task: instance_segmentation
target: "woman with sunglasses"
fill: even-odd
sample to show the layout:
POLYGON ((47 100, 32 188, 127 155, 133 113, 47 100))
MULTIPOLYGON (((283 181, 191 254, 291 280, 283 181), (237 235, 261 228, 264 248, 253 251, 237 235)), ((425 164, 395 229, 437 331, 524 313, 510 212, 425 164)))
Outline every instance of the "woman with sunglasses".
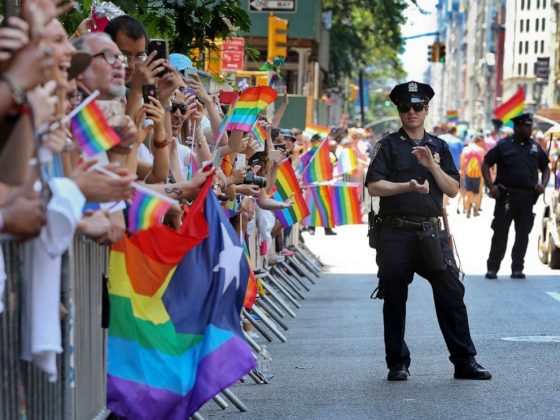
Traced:
POLYGON ((458 379, 491 379, 491 374, 475 361, 476 350, 471 338, 466 307, 463 299, 465 290, 445 231, 441 231, 441 222, 443 195, 456 196, 459 189, 459 175, 448 146, 443 140, 424 131, 424 124, 434 92, 430 85, 414 82, 409 82, 395 87, 390 94, 390 99, 397 107, 402 126, 401 130, 385 137, 376 144, 365 182, 370 195, 380 197, 380 223, 375 223, 377 258, 379 285, 376 297, 384 300, 383 310, 386 357, 389 381, 404 381, 409 377, 410 353, 404 339, 408 284, 412 282, 415 272, 427 279, 432 286, 438 322, 455 368, 454 377, 458 379))

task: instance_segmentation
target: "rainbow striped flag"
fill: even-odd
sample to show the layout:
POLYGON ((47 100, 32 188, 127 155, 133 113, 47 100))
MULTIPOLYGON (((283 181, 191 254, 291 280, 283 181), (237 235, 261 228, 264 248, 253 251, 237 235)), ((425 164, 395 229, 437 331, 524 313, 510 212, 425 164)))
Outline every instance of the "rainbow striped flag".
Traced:
POLYGON ((494 110, 494 114, 496 118, 501 120, 504 124, 508 122, 513 118, 517 116, 522 114, 525 106, 525 92, 524 88, 520 88, 508 101, 504 103, 494 110))
POLYGON ((258 292, 257 280, 254 272, 253 265, 250 258, 250 253, 246 241, 242 240, 243 249, 247 260, 249 271, 249 275, 245 297, 243 306, 247 309, 251 309, 255 302, 258 292))
POLYGON ((259 144, 262 150, 264 150, 266 141, 267 139, 267 135, 265 130, 261 123, 258 121, 256 121, 255 124, 252 129, 252 132, 259 144))
POLYGON ((108 341, 107 407, 119 418, 144 420, 187 419, 207 401, 236 382, 255 366, 255 360, 243 336, 240 324, 240 314, 245 296, 249 273, 246 259, 238 236, 220 208, 217 198, 210 188, 214 182, 210 176, 177 231, 161 226, 141 231, 130 237, 126 236, 111 248, 109 267, 109 294, 111 313, 108 341))
POLYGON ((356 184, 348 183, 338 183, 332 186, 332 202, 335 225, 362 224, 362 217, 358 191, 360 187, 356 184))
POLYGON ((309 210, 305 201, 300 187, 297 180, 289 159, 285 159, 281 164, 278 170, 275 186, 276 190, 273 195, 273 199, 284 202, 291 196, 294 203, 290 208, 279 210, 274 210, 275 215, 281 223, 283 227, 287 228, 302 220, 309 215, 309 210))
POLYGON ((239 99, 239 97, 237 97, 233 103, 229 105, 228 111, 226 113, 217 131, 214 136, 213 140, 215 145, 217 146, 219 141, 225 132, 226 128, 230 121, 232 117, 234 109, 239 99))
POLYGON ((312 137, 314 134, 318 134, 322 136, 322 137, 326 137, 330 134, 330 130, 328 126, 316 125, 312 124, 306 126, 303 132, 304 135, 308 137, 312 137))
POLYGON ((104 115, 96 104, 93 99, 70 118, 70 129, 80 148, 87 156, 92 157, 115 146, 121 142, 120 137, 108 123, 104 115))
POLYGON ((456 110, 448 110, 447 113, 447 122, 455 124, 459 122, 459 112, 456 110))
POLYGON ((266 86, 260 86, 258 87, 250 87, 241 93, 235 106, 231 118, 227 127, 228 130, 238 130, 250 133, 254 125, 260 112, 277 99, 277 94, 274 88, 266 86))
POLYGON ((335 226, 332 202, 332 187, 329 185, 317 185, 306 188, 305 197, 310 211, 310 215, 304 219, 303 224, 307 226, 323 227, 327 227, 331 228, 335 226))
POLYGON ((340 153, 338 157, 337 163, 333 171, 335 176, 340 175, 351 172, 358 168, 358 160, 356 152, 352 148, 344 147, 340 153))
POLYGON ((167 212, 175 202, 175 201, 145 187, 135 184, 135 192, 132 199, 132 203, 128 211, 128 232, 134 233, 140 230, 148 229, 153 226, 159 224, 167 212))
POLYGON ((333 177, 333 170, 330 158, 329 145, 327 140, 324 140, 320 145, 314 146, 305 154, 301 157, 302 171, 302 180, 304 186, 315 182, 323 182, 331 180, 333 177))

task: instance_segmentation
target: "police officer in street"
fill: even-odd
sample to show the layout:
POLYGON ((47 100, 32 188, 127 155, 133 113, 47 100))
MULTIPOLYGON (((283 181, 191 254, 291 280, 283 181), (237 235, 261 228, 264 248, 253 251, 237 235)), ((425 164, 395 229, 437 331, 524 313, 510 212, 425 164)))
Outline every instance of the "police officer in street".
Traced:
POLYGON ((489 187, 491 197, 496 199, 493 222, 491 226, 494 231, 489 257, 487 261, 487 272, 485 277, 489 279, 496 279, 507 245, 508 231, 513 220, 516 233, 512 253, 511 278, 521 279, 525 278, 524 270, 524 260, 528 243, 528 237, 533 225, 534 220, 533 205, 544 191, 550 177, 549 158, 537 142, 531 138, 533 122, 532 114, 524 114, 513 119, 514 129, 514 134, 499 141, 497 145, 489 151, 484 158, 482 170, 485 182, 489 187), (489 169, 497 163, 497 173, 496 180, 492 184, 489 169), (539 169, 542 175, 540 184, 538 177, 539 169))
POLYGON ((397 107, 402 124, 401 130, 385 137, 377 143, 368 171, 365 183, 370 195, 380 197, 380 208, 375 230, 377 234, 376 243, 379 285, 377 297, 384 300, 383 309, 386 360, 389 371, 387 379, 391 381, 405 380, 409 377, 410 353, 404 339, 408 286, 416 273, 428 280, 432 287, 438 321, 455 368, 454 378, 463 379, 491 379, 491 374, 475 361, 476 350, 470 335, 467 312, 463 299, 465 289, 459 278, 459 272, 445 232, 441 230, 440 218, 444 193, 452 198, 457 195, 459 187, 459 174, 447 144, 442 140, 425 132, 424 123, 434 91, 429 85, 415 82, 396 85, 390 94, 390 99, 397 107))

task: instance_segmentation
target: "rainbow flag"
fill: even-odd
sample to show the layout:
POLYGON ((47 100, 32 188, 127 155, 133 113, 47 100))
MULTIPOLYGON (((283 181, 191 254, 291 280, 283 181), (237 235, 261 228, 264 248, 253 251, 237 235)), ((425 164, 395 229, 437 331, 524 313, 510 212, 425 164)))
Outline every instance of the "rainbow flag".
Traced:
POLYGON ((304 135, 308 137, 312 137, 314 134, 318 134, 322 136, 322 137, 326 137, 330 134, 330 130, 328 126, 316 125, 311 124, 306 126, 303 132, 304 135))
POLYGON ((227 218, 230 219, 235 216, 238 207, 237 202, 236 200, 228 200, 223 207, 225 213, 227 218))
POLYGON ((340 153, 338 157, 337 163, 333 171, 335 176, 340 175, 351 172, 358 168, 358 160, 356 152, 352 148, 344 147, 340 153))
POLYGON ((167 212, 175 202, 175 201, 145 187, 135 184, 135 192, 132 199, 132 203, 128 211, 128 231, 132 233, 149 228, 160 223, 167 212))
POLYGON ((525 105, 525 92, 524 88, 520 88, 508 101, 504 103, 494 110, 494 114, 496 118, 501 120, 504 124, 508 122, 513 118, 523 113, 525 105))
POLYGON ((327 140, 325 140, 319 145, 313 146, 308 152, 301 157, 302 171, 302 180, 304 186, 315 182, 323 182, 331 180, 333 177, 333 170, 330 158, 329 145, 327 140))
POLYGON ((456 110, 448 110, 447 113, 447 122, 455 124, 459 122, 459 112, 456 110))
POLYGON ((232 117, 234 109, 239 99, 239 97, 237 97, 234 102, 229 105, 228 110, 224 116, 224 117, 219 127, 214 136, 214 143, 217 147, 219 141, 225 132, 226 128, 230 121, 232 117))
POLYGON ((258 87, 251 87, 242 92, 239 97, 228 125, 227 124, 227 129, 231 131, 236 130, 247 132, 251 132, 254 125, 260 112, 277 99, 277 93, 273 88, 266 86, 260 86, 258 87))
POLYGON ((335 226, 332 202, 332 187, 328 185, 317 185, 306 188, 305 196, 310 212, 310 216, 303 220, 303 224, 307 226, 323 227, 327 227, 331 228, 335 226))
POLYGON ((275 184, 276 190, 273 195, 273 199, 280 201, 286 201, 291 195, 294 203, 290 208, 279 210, 274 210, 275 215, 281 223, 284 228, 289 227, 302 220, 309 215, 309 210, 305 201, 300 187, 297 180, 289 159, 285 159, 279 167, 275 184))
POLYGON ((78 112, 70 118, 70 129, 80 148, 87 156, 92 157, 115 146, 121 142, 120 137, 108 123, 105 117, 93 99, 78 112))
POLYGON ((258 120, 252 128, 252 132, 259 144, 262 150, 264 150, 266 141, 267 139, 267 135, 265 130, 258 120))
POLYGON ((221 209, 214 193, 210 190, 213 180, 211 176, 195 200, 178 232, 161 225, 125 238, 111 248, 109 267, 109 293, 111 316, 108 334, 108 361, 107 404, 112 413, 121 418, 142 420, 187 419, 212 397, 235 383, 256 365, 250 349, 244 339, 240 324, 240 314, 244 300, 249 273, 247 263, 239 238, 221 209))
POLYGON ((356 184, 346 183, 338 183, 332 186, 332 201, 334 217, 334 221, 336 225, 358 224, 362 224, 362 217, 358 191, 360 187, 356 184))
POLYGON ((244 251, 247 261, 249 269, 249 275, 245 298, 243 306, 247 309, 251 309, 253 306, 257 297, 258 293, 257 279, 254 273, 253 265, 250 258, 250 253, 247 245, 244 239, 242 242, 244 251))

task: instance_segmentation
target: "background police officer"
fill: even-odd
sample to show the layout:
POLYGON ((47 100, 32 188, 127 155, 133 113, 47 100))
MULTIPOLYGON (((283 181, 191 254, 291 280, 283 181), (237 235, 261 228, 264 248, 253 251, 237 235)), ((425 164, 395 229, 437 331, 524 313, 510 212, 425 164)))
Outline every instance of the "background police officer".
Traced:
POLYGON ((514 134, 499 141, 497 145, 486 154, 483 164, 482 171, 486 183, 489 187, 491 196, 496 199, 494 214, 494 219, 491 226, 494 231, 487 266, 486 278, 495 280, 506 250, 508 233, 513 220, 516 232, 512 255, 511 278, 526 278, 523 272, 524 260, 528 243, 528 237, 533 225, 534 217, 532 210, 533 206, 537 199, 544 191, 550 177, 549 160, 547 155, 531 136, 533 121, 531 114, 524 114, 512 119, 514 126, 514 134), (495 182, 491 182, 489 168, 497 163, 497 174, 495 182), (538 170, 542 171, 542 181, 538 182, 538 170))
POLYGON ((367 174, 365 183, 371 196, 380 196, 380 216, 382 223, 377 243, 377 259, 379 283, 378 297, 384 300, 383 310, 386 356, 387 365, 389 369, 387 380, 405 380, 409 377, 410 353, 404 339, 408 286, 416 273, 427 279, 432 286, 438 321, 450 354, 450 359, 455 366, 455 378, 470 379, 490 379, 492 375, 475 361, 476 350, 471 339, 466 308, 463 301, 464 291, 452 252, 440 230, 438 217, 442 214, 443 193, 453 198, 458 192, 460 178, 447 144, 442 140, 425 132, 424 121, 428 113, 428 102, 435 95, 430 85, 414 82, 395 86, 389 97, 396 104, 403 126, 398 132, 388 135, 377 143, 374 155, 367 174))

